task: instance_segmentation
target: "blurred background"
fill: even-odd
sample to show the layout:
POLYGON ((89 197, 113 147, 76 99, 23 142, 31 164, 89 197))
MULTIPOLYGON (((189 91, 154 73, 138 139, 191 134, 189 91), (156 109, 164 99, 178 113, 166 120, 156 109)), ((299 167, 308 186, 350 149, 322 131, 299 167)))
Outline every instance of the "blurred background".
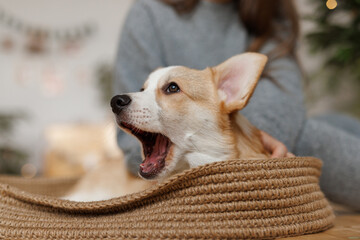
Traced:
MULTIPOLYGON (((77 176, 106 160, 118 158, 122 153, 116 148, 115 135, 115 127, 109 105, 111 93, 112 70, 122 23, 133 0, 27 0, 0 0, 0 174, 20 174, 26 177, 41 175, 54 177, 61 176, 77 176)), ((360 0, 342 0, 337 3, 335 0, 295 0, 301 19, 301 39, 299 43, 298 56, 306 76, 305 85, 307 97, 308 114, 312 115, 338 111, 360 117, 360 0)))

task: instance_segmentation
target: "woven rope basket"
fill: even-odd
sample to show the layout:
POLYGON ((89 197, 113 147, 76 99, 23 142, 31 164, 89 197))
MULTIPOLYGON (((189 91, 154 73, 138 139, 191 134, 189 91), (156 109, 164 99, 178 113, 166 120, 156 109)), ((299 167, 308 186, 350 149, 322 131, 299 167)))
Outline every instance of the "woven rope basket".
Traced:
POLYGON ((0 216, 0 239, 127 239, 131 238, 146 239, 172 238, 267 239, 313 233, 325 230, 332 226, 334 218, 333 212, 318 185, 322 162, 318 159, 307 157, 305 158, 293 158, 258 160, 238 160, 214 163, 199 167, 174 176, 163 183, 156 185, 145 191, 105 201, 93 202, 73 202, 56 198, 62 195, 75 184, 76 180, 64 180, 38 179, 26 180, 14 177, 0 176, 1 209, 0 216))

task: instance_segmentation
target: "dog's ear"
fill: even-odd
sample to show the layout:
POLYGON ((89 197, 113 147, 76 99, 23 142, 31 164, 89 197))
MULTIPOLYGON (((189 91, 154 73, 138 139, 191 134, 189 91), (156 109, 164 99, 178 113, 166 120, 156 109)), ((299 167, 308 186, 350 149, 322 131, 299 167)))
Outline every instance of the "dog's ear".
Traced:
POLYGON ((258 80, 262 72, 267 61, 267 57, 265 55, 257 53, 242 53, 244 54, 237 55, 229 59, 215 67, 213 69, 215 73, 215 77, 219 96, 224 105, 224 110, 228 113, 244 108, 251 96, 256 86, 258 80))

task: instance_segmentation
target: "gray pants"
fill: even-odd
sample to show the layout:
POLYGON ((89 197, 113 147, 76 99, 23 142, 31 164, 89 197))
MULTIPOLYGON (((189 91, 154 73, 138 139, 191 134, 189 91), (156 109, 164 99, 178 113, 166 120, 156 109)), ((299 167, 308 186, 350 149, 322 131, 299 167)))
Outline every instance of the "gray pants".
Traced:
MULTIPOLYGON (((307 119, 303 127, 303 130, 300 135, 295 148, 291 150, 295 155, 304 156, 314 156, 323 160, 322 175, 320 179, 320 186, 327 197, 332 201, 347 205, 359 211, 360 211, 360 122, 352 118, 343 115, 333 114, 307 119)), ((136 139, 119 130, 118 139, 119 146, 121 146, 126 156, 126 163, 129 170, 135 175, 137 174, 141 160, 140 146, 136 139)))
POLYGON ((360 211, 360 122, 352 118, 342 115, 332 114, 308 119, 305 123, 302 132, 298 140, 294 153, 300 156, 314 156, 323 160, 322 175, 320 179, 320 186, 327 197, 331 200, 338 203, 345 204, 359 211, 360 211))

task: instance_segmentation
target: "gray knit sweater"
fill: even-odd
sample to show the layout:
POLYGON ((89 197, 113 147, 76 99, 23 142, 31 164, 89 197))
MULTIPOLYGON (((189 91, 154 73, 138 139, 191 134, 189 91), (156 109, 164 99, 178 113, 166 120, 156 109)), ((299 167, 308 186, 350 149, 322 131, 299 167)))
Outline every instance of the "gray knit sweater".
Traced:
MULTIPOLYGON (((160 66, 182 65, 197 69, 201 69, 218 64, 234 55, 244 52, 252 39, 239 21, 238 15, 231 4, 219 4, 202 1, 191 14, 179 15, 170 7, 156 0, 138 0, 132 6, 123 27, 117 56, 116 69, 115 93, 138 91, 151 71, 160 66)), ((281 89, 267 79, 261 79, 247 107, 240 112, 245 116, 257 127, 285 143, 289 150, 299 155, 313 155, 321 158, 325 161, 321 185, 325 193, 335 201, 345 203, 354 207, 360 209, 360 153, 360 124, 355 120, 345 117, 335 115, 325 119, 307 119, 303 101, 302 80, 299 68, 292 57, 284 57, 269 62, 267 67, 271 75, 285 89, 281 89), (344 126, 351 126, 352 132, 347 131, 344 126)), ((141 161, 140 146, 136 139, 120 131, 118 137, 119 146, 124 150, 128 167, 135 174, 138 170, 138 165, 141 161)), ((274 48, 274 43, 268 42, 260 52, 267 53, 274 48)))

